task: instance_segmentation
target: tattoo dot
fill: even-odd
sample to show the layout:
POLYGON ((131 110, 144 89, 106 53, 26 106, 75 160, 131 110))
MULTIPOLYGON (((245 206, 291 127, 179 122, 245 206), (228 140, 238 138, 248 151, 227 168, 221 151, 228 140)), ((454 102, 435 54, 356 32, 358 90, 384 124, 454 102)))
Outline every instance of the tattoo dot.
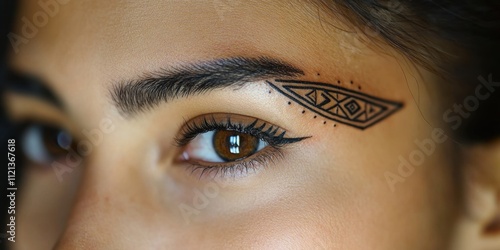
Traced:
POLYGON ((305 110, 303 110, 302 113, 303 115, 305 112, 305 110))
POLYGON ((269 90, 268 94, 269 92, 269 94, 273 92, 270 90, 269 90))
POLYGON ((320 73, 317 73, 317 76, 320 76, 320 73))
POLYGON ((338 125, 334 124, 334 128, 335 127, 338 125))
POLYGON ((314 118, 315 119, 318 117, 315 115, 314 118))
POLYGON ((291 102, 288 102, 288 105, 291 105, 291 102))
POLYGON ((323 124, 326 124, 328 122, 324 121, 323 124))
POLYGON ((358 86, 358 89, 361 90, 361 86, 358 86))
POLYGON ((350 80, 350 84, 353 84, 355 82, 351 81, 350 80))
POLYGON ((336 82, 339 84, 341 84, 341 81, 339 80, 336 82))

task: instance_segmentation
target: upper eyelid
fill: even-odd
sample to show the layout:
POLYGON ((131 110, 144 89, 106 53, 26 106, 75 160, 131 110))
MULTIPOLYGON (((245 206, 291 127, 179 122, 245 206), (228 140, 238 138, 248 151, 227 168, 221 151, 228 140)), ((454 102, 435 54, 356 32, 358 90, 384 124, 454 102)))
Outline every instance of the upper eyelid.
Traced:
MULTIPOLYGON (((227 129, 226 125, 230 122, 232 125, 237 126, 236 130, 244 130, 248 131, 253 128, 256 132, 261 131, 261 133, 265 134, 269 131, 270 136, 284 137, 289 131, 279 126, 261 119, 237 114, 232 114, 214 113, 212 114, 207 114, 195 117, 186 122, 181 129, 178 136, 175 138, 177 146, 182 146, 188 143, 198 134, 218 129, 227 129), (193 137, 185 138, 194 133, 197 132, 193 137), (204 128, 210 128, 208 130, 204 128)), ((304 139, 308 137, 296 137, 304 139)))
POLYGON ((33 117, 34 118, 42 120, 60 120, 63 115, 60 109, 56 108, 55 106, 41 98, 34 98, 33 96, 21 94, 16 92, 11 92, 7 91, 3 97, 6 102, 6 108, 7 114, 16 119, 24 119, 33 117), (36 110, 31 107, 37 106, 36 110))
POLYGON ((8 92, 3 95, 6 100, 6 109, 8 117, 15 123, 33 122, 55 126, 57 126, 66 129, 78 140, 80 136, 75 125, 66 116, 62 111, 50 103, 47 102, 43 99, 35 98, 34 97, 12 92, 8 92), (33 109, 34 106, 38 108, 33 109))

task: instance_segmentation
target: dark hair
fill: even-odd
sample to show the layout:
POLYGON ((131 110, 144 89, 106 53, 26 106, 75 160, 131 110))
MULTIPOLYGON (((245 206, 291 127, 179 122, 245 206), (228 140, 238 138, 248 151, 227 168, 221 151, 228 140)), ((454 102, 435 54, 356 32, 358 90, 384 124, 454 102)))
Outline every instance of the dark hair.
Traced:
MULTIPOLYGON (((496 82, 500 81, 500 2, 495 0, 344 0, 311 0, 322 8, 334 15, 338 13, 350 23, 358 27, 369 27, 371 31, 375 31, 387 43, 399 51, 413 62, 426 68, 442 77, 444 81, 443 87, 448 95, 451 91, 459 92, 449 104, 462 100, 473 91, 479 83, 478 77, 483 76, 486 80, 491 75, 496 82)), ((458 138, 471 142, 482 141, 500 138, 500 88, 489 98, 482 102, 478 110, 474 111, 471 115, 456 132, 458 138)), ((360 30, 366 33, 366 28, 360 30)))

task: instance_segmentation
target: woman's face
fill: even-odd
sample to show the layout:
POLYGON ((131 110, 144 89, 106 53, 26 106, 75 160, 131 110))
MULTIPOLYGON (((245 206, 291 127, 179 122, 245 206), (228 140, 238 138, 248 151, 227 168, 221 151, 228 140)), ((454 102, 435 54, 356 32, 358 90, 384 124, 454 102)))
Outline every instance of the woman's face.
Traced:
MULTIPOLYGON (((265 2, 234 0, 188 1, 39 1, 22 1, 14 33, 26 39, 15 44, 9 65, 16 71, 38 77, 60 100, 60 106, 31 94, 9 91, 7 95, 9 116, 19 122, 28 120, 63 128, 77 138, 72 149, 43 164, 28 163, 18 193, 16 249, 70 249, 208 249, 444 249, 449 241, 452 224, 457 215, 458 191, 450 141, 422 115, 433 110, 428 97, 437 83, 434 76, 408 63, 400 54, 377 39, 377 34, 360 35, 366 27, 355 27, 305 1, 281 1, 265 2)), ((16 146, 44 152, 43 144, 29 143, 37 140, 40 130, 33 129, 16 146)))

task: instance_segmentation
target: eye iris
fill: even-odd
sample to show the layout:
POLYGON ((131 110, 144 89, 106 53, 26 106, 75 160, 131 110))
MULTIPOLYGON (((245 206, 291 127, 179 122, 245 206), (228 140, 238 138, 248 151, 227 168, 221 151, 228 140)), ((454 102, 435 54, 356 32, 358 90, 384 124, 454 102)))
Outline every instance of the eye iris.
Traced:
POLYGON ((236 131, 221 130, 214 133, 213 141, 213 145, 216 152, 223 160, 230 161, 235 161, 249 156, 253 154, 257 150, 259 143, 259 139, 254 136, 248 134, 236 132, 236 131))
POLYGON ((41 125, 32 125, 27 127, 23 134, 22 139, 23 143, 22 144, 23 151, 26 157, 36 163, 44 164, 66 154, 73 145, 74 144, 72 136, 64 130, 53 127, 41 125))

